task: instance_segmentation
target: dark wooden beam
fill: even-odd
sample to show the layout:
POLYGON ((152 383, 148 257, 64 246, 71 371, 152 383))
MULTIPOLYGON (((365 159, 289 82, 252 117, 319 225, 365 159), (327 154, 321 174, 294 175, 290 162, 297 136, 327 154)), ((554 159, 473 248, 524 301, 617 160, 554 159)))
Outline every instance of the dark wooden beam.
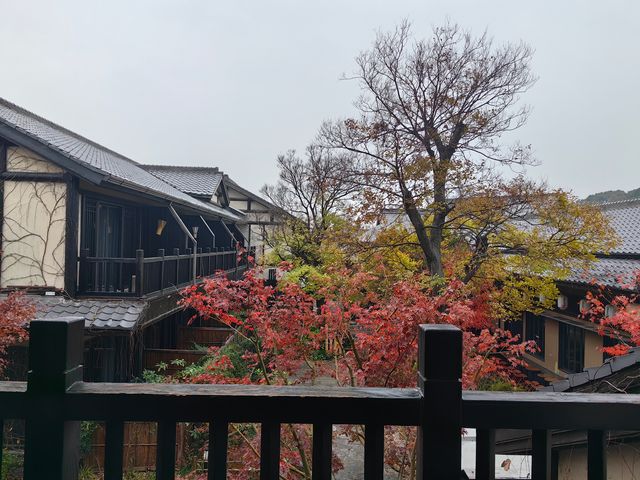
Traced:
POLYGON ((496 392, 464 391, 462 397, 463 426, 473 428, 516 429, 530 429, 534 427, 540 429, 640 430, 640 395, 596 393, 515 392, 496 392))
POLYGON ((103 467, 104 471, 104 480, 122 480, 123 473, 124 435, 124 422, 116 420, 106 422, 105 429, 105 444, 104 463, 103 467))
MULTIPOLYGON (((4 251, 3 236, 4 210, 4 180, 0 180, 0 252, 4 251)), ((0 175, 4 174, 6 170, 7 162, 7 144, 0 139, 0 175)), ((0 272, 2 268, 2 255, 0 255, 0 272)))
POLYGON ((68 176, 66 184, 66 216, 65 239, 65 264, 64 283, 66 292, 72 297, 76 295, 77 291, 78 269, 78 252, 79 214, 79 205, 78 178, 68 176))
POLYGON ((476 432, 476 480, 495 480, 495 430, 491 429, 478 429, 476 432))
POLYGON ((417 442, 417 480, 459 480, 461 469, 461 388, 462 364, 462 331, 451 325, 420 325, 419 330, 418 386, 422 396, 417 442))
POLYGON ((8 125, 0 123, 0 136, 8 140, 17 145, 23 146, 28 149, 68 171, 72 172, 90 182, 96 184, 100 184, 106 175, 94 168, 72 159, 31 136, 8 125))
POLYGON ((332 476, 332 425, 325 423, 323 424, 317 423, 313 425, 312 471, 312 480, 331 480, 332 476))
POLYGON ((5 180, 39 182, 37 181, 46 182, 58 182, 62 183, 68 181, 68 174, 62 173, 49 173, 27 172, 6 172, 0 173, 0 179, 5 180))
POLYGON ((552 443, 550 430, 540 430, 534 429, 532 433, 532 480, 551 480, 551 449, 552 443))
POLYGON ((217 419, 209 424, 209 435, 207 480, 226 480, 227 476, 227 461, 228 439, 228 423, 223 419, 217 419))
POLYGON ((280 462, 280 433, 281 427, 280 423, 272 421, 262 422, 261 429, 260 467, 260 480, 279 480, 280 476, 279 472, 280 462))
POLYGON ((607 480, 606 436, 606 432, 602 430, 588 430, 587 435, 588 456, 587 460, 588 470, 587 480, 607 480))
POLYGON ((380 424, 366 424, 365 429, 364 458, 364 480, 382 480, 384 476, 384 425, 380 424))

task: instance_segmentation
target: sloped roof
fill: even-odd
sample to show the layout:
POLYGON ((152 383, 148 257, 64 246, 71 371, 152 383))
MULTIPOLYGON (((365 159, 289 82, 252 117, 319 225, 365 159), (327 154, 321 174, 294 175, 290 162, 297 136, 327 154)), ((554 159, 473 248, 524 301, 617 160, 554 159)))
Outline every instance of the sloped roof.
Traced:
POLYGON ((219 207, 199 201, 148 172, 138 163, 130 159, 32 113, 0 97, 0 123, 15 129, 87 169, 104 175, 104 181, 123 186, 159 197, 196 210, 237 220, 237 216, 219 207))
POLYGON ((591 263, 587 269, 582 271, 576 270, 571 273, 564 281, 586 285, 594 283, 604 286, 626 289, 625 287, 632 287, 635 282, 635 273, 640 271, 640 260, 632 259, 608 258, 597 258, 591 263))
POLYGON ((599 207, 608 219, 612 229, 617 235, 619 239, 619 244, 611 250, 610 254, 627 255, 640 255, 640 199, 630 200, 600 204, 599 207))
POLYGON ((591 383, 596 383, 626 369, 640 365, 640 348, 633 348, 627 354, 606 359, 601 366, 588 368, 581 372, 570 374, 567 378, 553 383, 548 386, 541 388, 542 391, 564 392, 573 390, 575 388, 583 388, 591 383))
MULTIPOLYGON (((147 300, 139 299, 69 299, 61 296, 29 295, 28 299, 36 306, 36 317, 43 319, 55 319, 63 317, 76 316, 85 317, 85 328, 100 330, 134 330, 143 318, 148 304, 147 300)), ((4 293, 0 298, 7 298, 4 293)))
POLYGON ((166 166, 162 165, 141 165, 142 168, 176 188, 190 195, 212 197, 216 192, 223 178, 224 174, 215 167, 166 166))

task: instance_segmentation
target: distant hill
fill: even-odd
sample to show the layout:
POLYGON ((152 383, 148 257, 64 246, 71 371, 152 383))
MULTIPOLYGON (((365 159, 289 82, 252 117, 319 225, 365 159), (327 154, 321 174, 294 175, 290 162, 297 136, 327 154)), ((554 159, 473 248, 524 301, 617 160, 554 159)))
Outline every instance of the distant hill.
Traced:
POLYGON ((620 190, 614 190, 596 193, 588 196, 584 199, 585 202, 592 203, 598 203, 619 201, 640 198, 640 188, 635 189, 627 192, 620 190))

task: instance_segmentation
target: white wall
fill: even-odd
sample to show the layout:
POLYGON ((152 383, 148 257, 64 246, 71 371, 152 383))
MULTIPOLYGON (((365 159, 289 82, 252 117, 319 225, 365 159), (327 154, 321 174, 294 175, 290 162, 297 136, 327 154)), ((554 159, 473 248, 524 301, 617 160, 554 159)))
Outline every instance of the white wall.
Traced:
MULTIPOLYGON (((610 445, 607 449, 607 480, 634 480, 640 478, 640 443, 632 443, 617 445, 610 445)), ((558 480, 581 480, 587 478, 587 452, 586 448, 572 448, 560 450, 559 459, 558 480)))
MULTIPOLYGON (((61 182, 42 182, 5 180, 3 195, 4 203, 2 233, 2 267, 0 275, 0 287, 29 286, 64 288, 66 205, 66 184, 61 182)), ((33 153, 21 148, 9 148, 7 152, 7 171, 14 172, 47 173, 60 173, 62 170, 33 153)))

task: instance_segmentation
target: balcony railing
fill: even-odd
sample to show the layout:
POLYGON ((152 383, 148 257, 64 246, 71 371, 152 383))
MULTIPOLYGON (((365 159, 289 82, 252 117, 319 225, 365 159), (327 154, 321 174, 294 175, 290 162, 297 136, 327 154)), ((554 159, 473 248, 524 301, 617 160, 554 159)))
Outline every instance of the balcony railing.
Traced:
POLYGON ((190 248, 181 253, 177 248, 168 256, 163 248, 157 251, 157 256, 145 257, 145 250, 136 250, 136 258, 88 257, 88 250, 82 250, 79 259, 79 273, 78 290, 80 294, 103 296, 133 296, 138 297, 183 286, 193 281, 195 267, 195 277, 200 278, 210 276, 219 271, 233 271, 246 264, 246 254, 238 262, 238 251, 228 249, 201 249, 194 255, 190 248))
POLYGON ((158 423, 156 478, 162 480, 175 478, 176 422, 209 422, 209 479, 226 479, 228 423, 261 423, 260 479, 279 479, 281 423, 313 424, 312 466, 314 479, 330 480, 331 476, 332 426, 336 424, 365 425, 364 479, 383 479, 384 425, 418 426, 417 478, 423 480, 459 480, 461 468, 461 428, 477 428, 476 479, 494 479, 494 433, 496 429, 532 429, 532 479, 551 479, 551 429, 584 429, 588 431, 588 480, 606 479, 605 431, 610 429, 629 430, 640 429, 640 395, 618 394, 462 392, 461 385, 462 334, 452 326, 424 325, 419 329, 418 387, 401 389, 297 386, 293 387, 226 385, 130 384, 82 383, 83 319, 34 320, 30 328, 30 368, 28 382, 0 382, 0 414, 3 419, 26 419, 25 456, 25 480, 69 480, 77 478, 79 451, 79 420, 105 421, 106 427, 104 480, 123 479, 123 437, 124 421, 150 421, 158 423))

